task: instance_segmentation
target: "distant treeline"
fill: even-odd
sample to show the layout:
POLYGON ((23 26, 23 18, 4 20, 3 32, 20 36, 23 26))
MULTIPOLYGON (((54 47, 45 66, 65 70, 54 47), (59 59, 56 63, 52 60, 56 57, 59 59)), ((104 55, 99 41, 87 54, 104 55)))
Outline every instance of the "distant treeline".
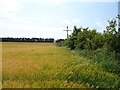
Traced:
POLYGON ((2 38, 2 42, 48 42, 53 43, 54 41, 54 39, 52 38, 45 38, 47 39, 41 38, 12 38, 8 37, 6 38, 2 38))
POLYGON ((64 39, 57 39, 56 42, 60 42, 66 40, 64 39))
POLYGON ((52 43, 57 42, 64 41, 64 39, 59 39, 55 41, 54 38, 44 38, 46 39, 42 38, 18 38, 8 37, 6 38, 2 38, 2 42, 45 42, 52 43))

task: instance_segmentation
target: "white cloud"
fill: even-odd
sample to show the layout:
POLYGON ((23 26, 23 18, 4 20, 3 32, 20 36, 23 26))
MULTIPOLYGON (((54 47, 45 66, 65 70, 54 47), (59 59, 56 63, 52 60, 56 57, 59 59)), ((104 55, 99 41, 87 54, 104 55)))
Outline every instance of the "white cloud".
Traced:
MULTIPOLYGON (((23 8, 22 4, 25 3, 31 2, 46 3, 46 2, 49 3, 53 3, 57 4, 67 2, 80 2, 97 1, 102 2, 103 0, 83 0, 85 1, 81 0, 0 0, 0 19, 1 17, 0 24, 0 28, 1 32, 4 32, 5 34, 9 34, 8 32, 14 33, 14 32, 18 33, 22 33, 27 37, 28 34, 25 33, 31 33, 31 37, 32 35, 34 36, 38 36, 42 34, 45 34, 42 36, 47 37, 52 37, 50 36, 54 37, 59 38, 63 37, 62 38, 66 37, 66 32, 62 32, 64 31, 62 30, 66 28, 61 28, 45 27, 34 25, 29 25, 32 24, 32 19, 31 21, 28 17, 28 21, 27 18, 21 18, 16 15, 20 13, 18 12, 23 8), (13 20, 16 24, 13 24, 12 25, 13 20), (4 23, 1 21, 4 20, 4 23), (17 24, 18 23, 23 23, 21 24, 17 24), (6 30, 7 31, 2 31, 2 30, 6 30), (10 21, 10 22, 7 21, 11 20, 10 21), (6 19, 6 23, 5 21, 6 19)), ((62 20, 63 26, 65 25, 65 26, 69 25, 67 26, 71 27, 71 25, 75 25, 81 23, 81 19, 73 18, 69 19, 66 19, 62 20)), ((105 28, 105 24, 100 22, 96 22, 95 24, 97 28, 97 29, 101 30, 101 29, 105 28)), ((109 2, 110 1, 118 1, 116 0, 107 0, 109 2)), ((14 34, 13 36, 17 35, 18 34, 14 34)), ((104 0, 105 2, 106 0, 104 0)), ((42 37, 41 35, 40 37, 42 37)), ((19 37, 19 34, 18 35, 19 37)), ((22 37, 22 34, 21 35, 22 37)))
POLYGON ((63 2, 118 2, 120 0, 20 0, 18 1, 25 2, 56 2, 54 3, 58 2, 60 3, 63 2))
POLYGON ((80 23, 81 22, 80 19, 75 18, 71 19, 63 19, 62 23, 63 21, 63 25, 64 24, 72 26, 70 25, 76 25, 80 23))
POLYGON ((50 38, 56 38, 54 39, 66 38, 66 33, 62 30, 65 28, 57 27, 44 27, 36 25, 22 24, 14 24, 0 23, 0 28, 1 26, 0 30, 1 30, 0 36, 3 37, 35 37, 50 38))
POLYGON ((62 28, 57 27, 59 28, 48 27, 44 27, 36 25, 26 24, 10 24, 4 23, 0 23, 1 27, 1 28, 8 29, 12 30, 12 29, 17 31, 20 30, 27 30, 25 31, 33 30, 37 31, 41 30, 48 31, 54 31, 62 29, 62 28))
POLYGON ((96 27, 94 28, 98 30, 98 32, 104 32, 102 31, 106 29, 106 28, 105 24, 106 26, 107 24, 108 23, 103 21, 103 22, 98 21, 100 22, 96 22, 95 25, 96 27))
POLYGON ((17 11, 21 8, 22 8, 21 4, 16 0, 1 0, 1 5, 2 3, 1 8, 2 10, 6 12, 13 12, 17 11))
POLYGON ((118 2, 120 0, 61 0, 64 2, 118 2))
POLYGON ((22 4, 21 6, 20 2, 17 1, 19 0, 1 0, 0 3, 0 17, 2 18, 9 19, 13 20, 17 18, 16 16, 18 12, 22 7, 22 4))
POLYGON ((21 0, 21 2, 31 2, 44 3, 51 3, 58 4, 64 2, 64 0, 21 0))
POLYGON ((66 19, 64 19, 63 22, 64 23, 68 25, 71 24, 71 21, 66 19))
POLYGON ((62 0, 50 0, 50 2, 57 4, 62 3, 64 1, 62 0))
POLYGON ((80 23, 80 19, 72 19, 73 23, 80 23))
POLYGON ((104 25, 100 22, 96 22, 96 26, 99 27, 104 27, 104 25))
POLYGON ((32 2, 45 3, 50 3, 59 4, 63 3, 76 2, 118 2, 120 0, 19 0, 22 2, 32 2))

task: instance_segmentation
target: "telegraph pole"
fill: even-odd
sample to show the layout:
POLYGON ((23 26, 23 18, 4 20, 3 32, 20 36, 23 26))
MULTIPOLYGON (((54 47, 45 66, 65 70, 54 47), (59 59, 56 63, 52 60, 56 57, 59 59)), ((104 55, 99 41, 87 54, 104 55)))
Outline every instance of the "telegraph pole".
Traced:
POLYGON ((68 38, 68 31, 72 31, 70 30, 68 30, 68 26, 67 25, 67 30, 62 30, 67 32, 67 40, 68 38))

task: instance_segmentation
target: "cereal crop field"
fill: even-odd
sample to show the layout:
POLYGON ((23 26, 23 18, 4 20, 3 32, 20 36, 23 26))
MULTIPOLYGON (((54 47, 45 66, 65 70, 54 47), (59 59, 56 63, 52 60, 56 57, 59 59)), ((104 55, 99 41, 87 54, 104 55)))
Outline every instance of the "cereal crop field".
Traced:
POLYGON ((118 75, 113 73, 107 72, 102 68, 99 68, 99 65, 95 64, 93 64, 88 60, 86 58, 75 55, 74 51, 71 51, 67 49, 62 47, 58 47, 53 43, 36 43, 10 42, 5 42, 3 43, 2 44, 2 87, 5 88, 97 88, 101 87, 106 88, 115 88, 119 86, 119 79, 118 75))

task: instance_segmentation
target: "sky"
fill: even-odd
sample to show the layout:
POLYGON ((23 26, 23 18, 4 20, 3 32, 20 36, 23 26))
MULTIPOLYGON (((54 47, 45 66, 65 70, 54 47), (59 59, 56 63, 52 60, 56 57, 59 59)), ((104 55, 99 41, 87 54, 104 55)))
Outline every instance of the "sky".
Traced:
POLYGON ((66 32, 62 30, 66 30, 67 25, 71 31, 72 30, 70 33, 69 31, 69 35, 71 34, 73 30, 74 26, 81 27, 90 27, 90 29, 97 29, 98 32, 103 32, 104 29, 105 31, 105 26, 108 25, 107 21, 111 19, 116 17, 118 14, 118 0, 72 0, 0 0, 0 37, 26 37, 30 38, 34 37, 39 38, 47 38, 64 39, 67 37, 66 32))

